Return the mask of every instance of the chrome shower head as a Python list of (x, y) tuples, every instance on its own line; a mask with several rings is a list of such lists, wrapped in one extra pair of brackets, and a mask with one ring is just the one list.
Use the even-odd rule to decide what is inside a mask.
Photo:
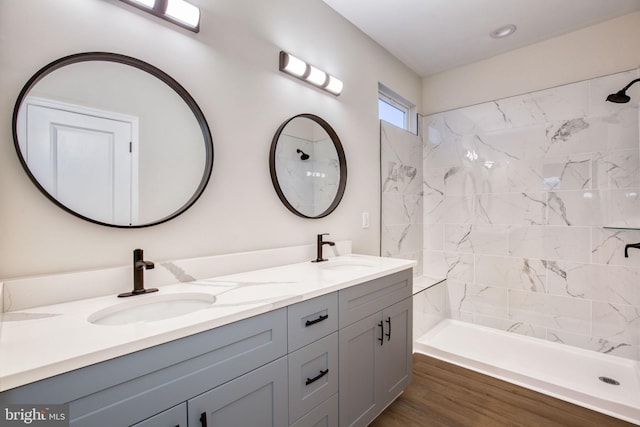
[(626, 103), (630, 101), (630, 97), (626, 94), (627, 89), (632, 85), (637, 82), (640, 81), (640, 78), (633, 80), (622, 89), (616, 93), (608, 95), (606, 99), (607, 101), (615, 103)]

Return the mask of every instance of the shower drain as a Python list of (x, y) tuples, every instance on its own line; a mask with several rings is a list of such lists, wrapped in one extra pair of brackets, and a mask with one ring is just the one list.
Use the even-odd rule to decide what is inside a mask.
[(608, 384), (613, 385), (620, 385), (620, 382), (612, 378), (601, 376), (599, 378), (600, 382), (601, 381)]

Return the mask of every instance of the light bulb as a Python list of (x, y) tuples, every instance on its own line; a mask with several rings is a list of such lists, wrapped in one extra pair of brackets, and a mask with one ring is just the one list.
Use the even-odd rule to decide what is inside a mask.
[(302, 77), (306, 73), (307, 65), (305, 62), (296, 57), (289, 54), (285, 53), (285, 62), (283, 70), (288, 73), (294, 75), (298, 77)]
[(170, 17), (184, 24), (193, 28), (198, 28), (200, 17), (200, 12), (199, 8), (183, 0), (168, 0), (165, 14)]
[(310, 66), (310, 70), (311, 70), (309, 74), (306, 78), (306, 80), (313, 84), (317, 86), (323, 86), (325, 83), (327, 79), (327, 74), (321, 70), (313, 66)]
[(343, 88), (343, 82), (335, 77), (330, 75), (328, 84), (325, 87), (325, 89), (335, 95), (339, 95), (341, 92)]

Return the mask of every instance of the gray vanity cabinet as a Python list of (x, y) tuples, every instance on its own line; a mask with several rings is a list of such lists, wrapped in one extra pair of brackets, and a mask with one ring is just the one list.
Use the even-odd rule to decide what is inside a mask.
[(400, 272), (266, 313), (89, 366), (0, 393), (0, 404), (22, 403), (69, 404), (71, 427), (133, 426), (138, 427), (287, 427), (328, 427), (366, 425), (411, 382), (412, 290), (412, 269)]
[(412, 334), (412, 282), (411, 269), (340, 291), (339, 296), (340, 329), (339, 333), (340, 405), (339, 416), (340, 426), (366, 426), (411, 382)]

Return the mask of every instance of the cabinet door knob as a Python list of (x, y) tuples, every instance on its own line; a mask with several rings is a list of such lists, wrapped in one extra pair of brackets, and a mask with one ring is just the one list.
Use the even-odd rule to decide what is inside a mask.
[(206, 412), (203, 412), (201, 415), (200, 419), (201, 425), (203, 427), (207, 427), (207, 419)]
[(305, 384), (305, 385), (309, 385), (314, 382), (325, 376), (329, 371), (328, 367), (326, 370), (322, 370), (321, 369), (320, 374), (313, 378), (307, 378)]
[(305, 323), (305, 327), (311, 326), (312, 325), (321, 322), (329, 318), (328, 314), (326, 315), (320, 315), (317, 319), (311, 320), (307, 320)]
[(388, 333), (384, 335), (388, 336), (386, 337), (388, 338), (387, 341), (390, 341), (391, 333), (391, 319), (389, 316), (388, 319), (387, 318), (386, 323), (388, 323)]
[(382, 346), (384, 342), (384, 328), (383, 323), (381, 320), (378, 325), (380, 328), (381, 333), (380, 338), (377, 339), (380, 341), (380, 345)]

